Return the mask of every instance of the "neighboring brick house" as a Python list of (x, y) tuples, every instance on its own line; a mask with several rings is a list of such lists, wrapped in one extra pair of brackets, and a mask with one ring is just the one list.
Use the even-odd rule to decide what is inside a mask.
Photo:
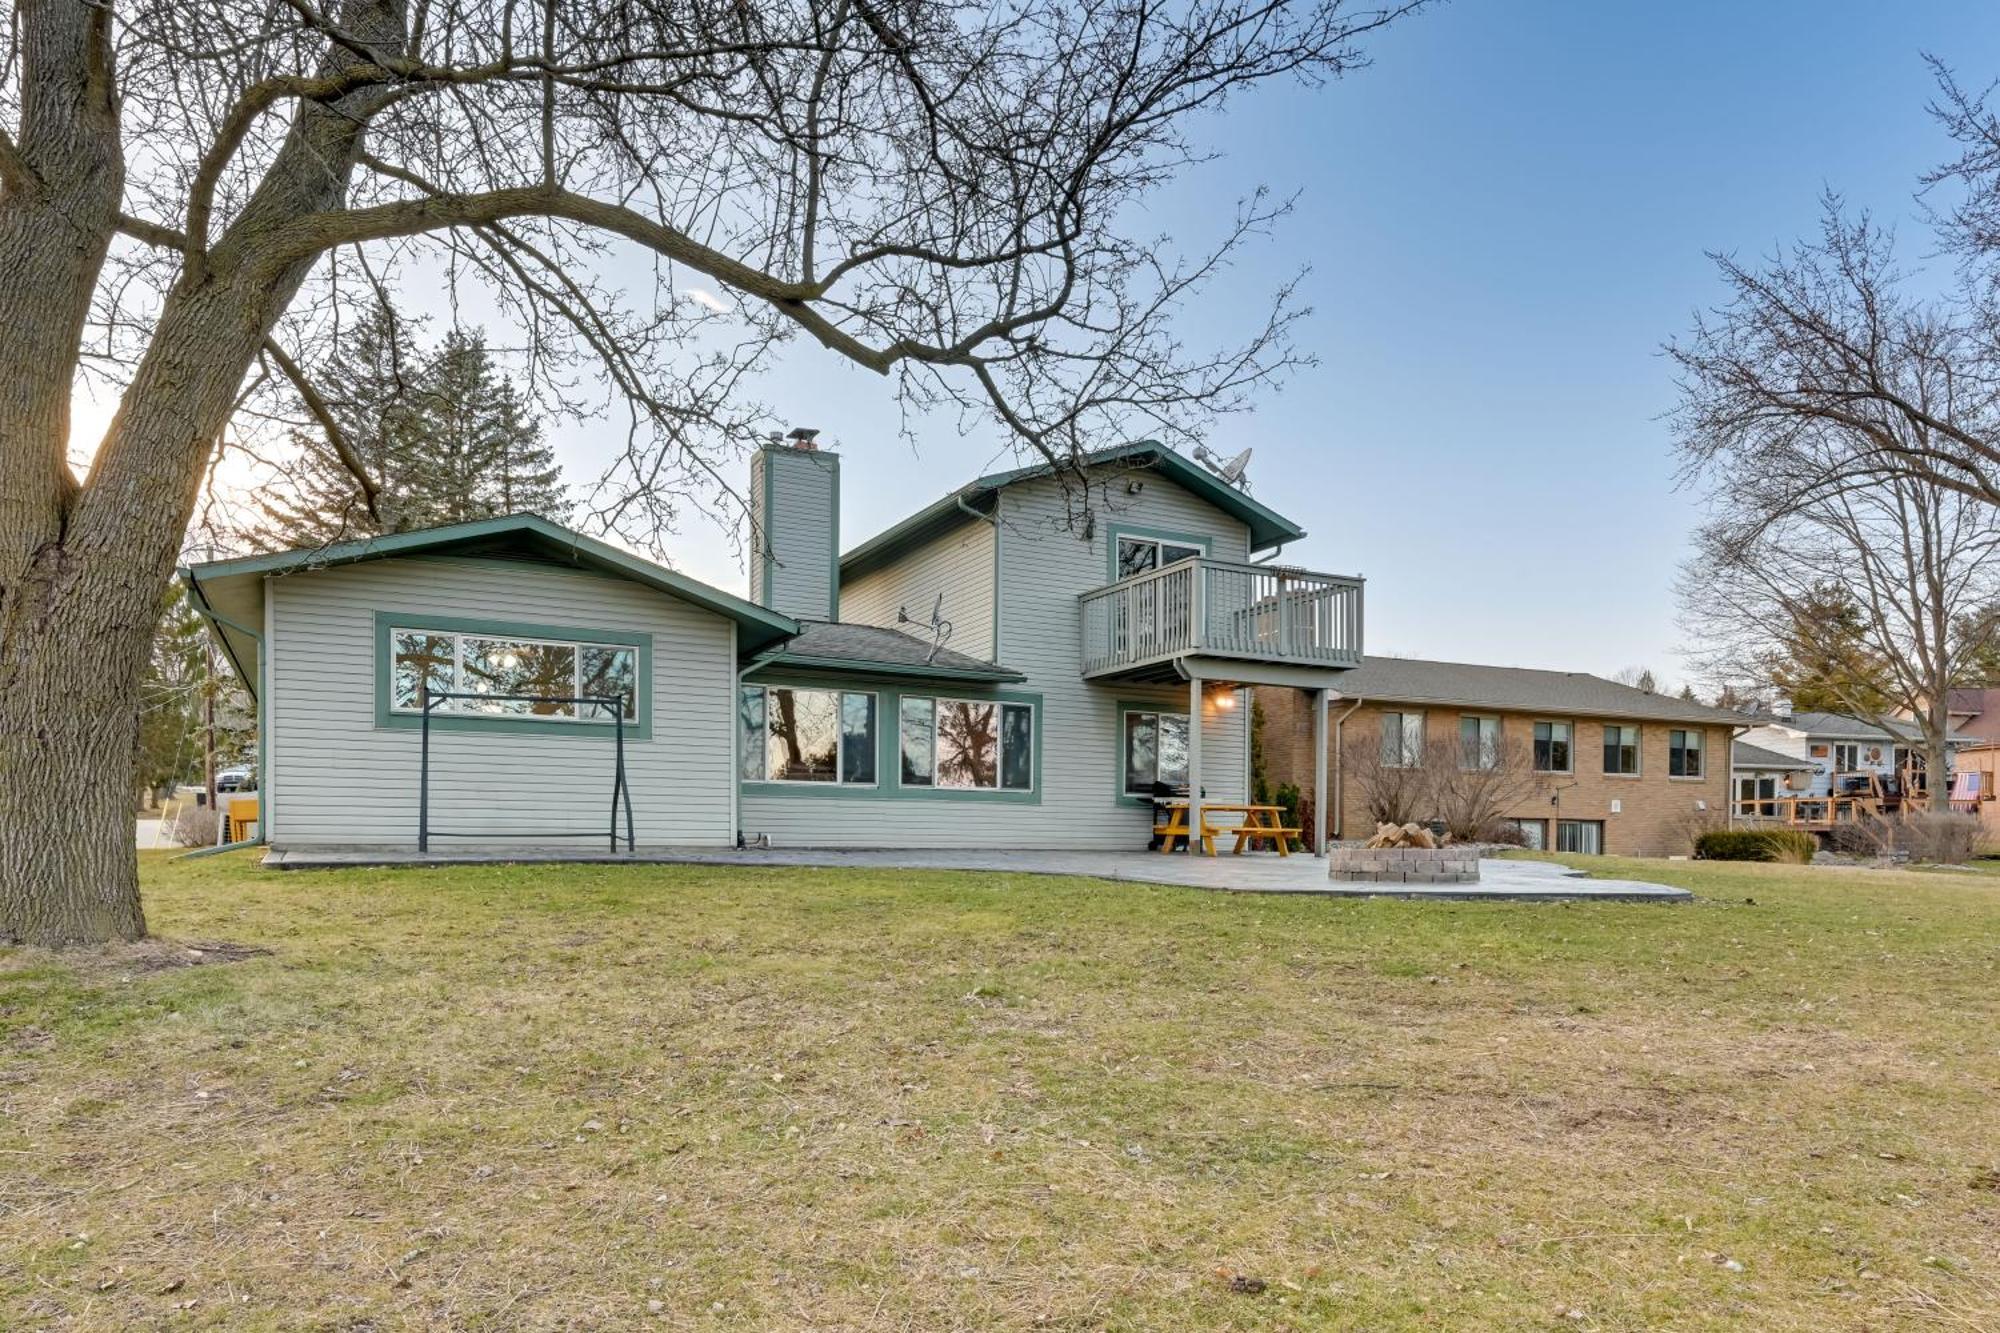
[[(1330, 835), (1335, 838), (1364, 838), (1374, 830), (1366, 796), (1342, 755), (1389, 758), (1420, 735), (1432, 746), (1458, 745), (1475, 757), (1485, 745), (1525, 754), (1545, 776), (1540, 793), (1504, 811), (1531, 847), (1660, 857), (1688, 853), (1695, 828), (1728, 818), (1731, 741), (1744, 724), (1736, 714), (1584, 674), (1370, 656), (1344, 675), (1330, 707), (1329, 750)], [(1314, 787), (1312, 698), (1301, 690), (1258, 687), (1265, 775), (1273, 786), (1291, 782), (1307, 793)], [(1394, 717), (1385, 744), (1384, 716)]]

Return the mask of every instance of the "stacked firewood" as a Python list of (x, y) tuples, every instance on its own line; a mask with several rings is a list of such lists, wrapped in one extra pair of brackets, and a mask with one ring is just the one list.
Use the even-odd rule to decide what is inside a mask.
[(1432, 849), (1443, 846), (1444, 840), (1434, 834), (1425, 826), (1412, 822), (1399, 825), (1392, 823), (1379, 823), (1375, 835), (1364, 844), (1366, 848), (1379, 849), (1409, 848)]

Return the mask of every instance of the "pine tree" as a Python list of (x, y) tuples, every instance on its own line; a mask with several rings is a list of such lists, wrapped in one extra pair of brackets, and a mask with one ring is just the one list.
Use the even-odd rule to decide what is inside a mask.
[(320, 433), (301, 430), (293, 438), (298, 456), (291, 496), (265, 498), (251, 539), (264, 549), (285, 549), (479, 519), (500, 513), (531, 512), (563, 522), (571, 510), (559, 465), (519, 390), (500, 373), (479, 332), (452, 331), (432, 353), (417, 345), (412, 328), (379, 302), (343, 342), (322, 378), (324, 395), (344, 435), (379, 484), (378, 521), (370, 517), (355, 481)]
[(312, 546), (416, 526), (401, 509), (415, 486), (411, 422), (421, 363), (410, 329), (393, 309), (378, 300), (341, 340), (330, 363), (315, 379), (343, 435), (379, 483), (378, 519), (370, 517), (358, 485), (317, 428), (296, 431), (292, 441), (297, 455), (289, 485), (274, 486), (259, 504), (261, 518), (249, 535), (264, 550)]
[(455, 331), (448, 336), (427, 369), (412, 430), (425, 471), (414, 491), (428, 509), (426, 524), (464, 521), (499, 513), (533, 512), (562, 522), (570, 507), (554, 457), (516, 388), (499, 375), (481, 334)]

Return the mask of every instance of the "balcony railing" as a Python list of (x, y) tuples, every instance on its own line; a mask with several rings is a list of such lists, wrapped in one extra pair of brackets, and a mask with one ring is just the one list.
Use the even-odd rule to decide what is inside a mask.
[(1362, 649), (1362, 583), (1359, 579), (1270, 566), (1200, 558), (1185, 560), (1090, 591), (1081, 596), (1083, 674), (1090, 676), (1131, 670), (1188, 655), (1207, 655), (1314, 666), (1351, 667), (1360, 664)]

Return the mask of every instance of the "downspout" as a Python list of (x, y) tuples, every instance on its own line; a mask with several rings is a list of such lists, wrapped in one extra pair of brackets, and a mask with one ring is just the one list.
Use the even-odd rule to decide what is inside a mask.
[(995, 496), (995, 512), (989, 515), (980, 513), (966, 502), (965, 497), (961, 494), (954, 497), (955, 503), (960, 510), (976, 520), (988, 523), (992, 526), (994, 543), (993, 556), (992, 603), (992, 639), (988, 660), (997, 662), (1001, 659), (1000, 638), (1002, 588), (1000, 574), (1000, 555), (1001, 525), (998, 517), (999, 499)]
[(1334, 769), (1332, 785), (1332, 837), (1336, 839), (1344, 837), (1344, 745), (1342, 739), (1344, 724), (1366, 701), (1362, 698), (1355, 698), (1350, 705), (1334, 722), (1331, 736), (1334, 753)]
[[(190, 568), (182, 567), (181, 577), (197, 602), (197, 612), (208, 622), (253, 698), (258, 714), (258, 774), (260, 811), (257, 836), (249, 840), (197, 849), (183, 855), (207, 855), (266, 844), (271, 794), (267, 789), (270, 779), (267, 748), (268, 722), (264, 674), (268, 661), (268, 647), (264, 633), (221, 615), (214, 610)], [(225, 636), (220, 631), (220, 626), (226, 626), (250, 637), (258, 645), (259, 671), (256, 685), (252, 684)]]
[[(1736, 791), (1737, 781), (1735, 775), (1733, 758), (1735, 742), (1751, 728), (1745, 726), (1731, 729), (1729, 747), (1729, 761), (1726, 767), (1725, 799), (1726, 827), (1733, 830), (1736, 826), (1737, 806), (1738, 800)], [(1753, 781), (1753, 793), (1756, 785)]]
[(1259, 564), (1265, 564), (1275, 561), (1282, 553), (1284, 549), (1289, 543), (1290, 538), (1279, 542), (1266, 553), (1253, 559), (1250, 563)]

